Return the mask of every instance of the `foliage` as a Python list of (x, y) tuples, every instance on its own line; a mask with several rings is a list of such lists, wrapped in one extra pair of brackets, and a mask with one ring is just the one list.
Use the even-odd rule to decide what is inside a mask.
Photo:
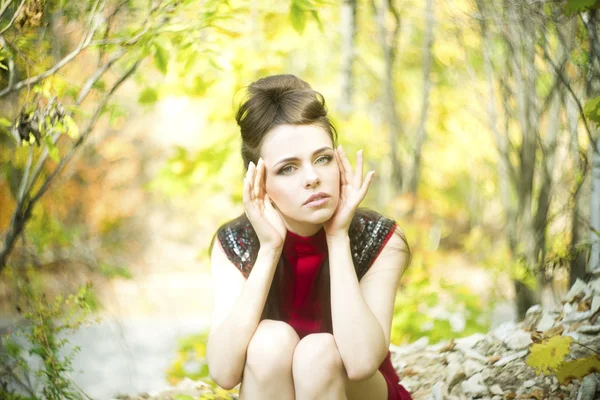
[(598, 4), (599, 4), (598, 0), (567, 0), (564, 6), (565, 14), (569, 15), (591, 9), (592, 8), (597, 8)]
[(234, 389), (227, 391), (219, 387), (215, 382), (210, 379), (208, 367), (206, 360), (206, 348), (208, 337), (208, 332), (204, 332), (199, 334), (190, 335), (179, 340), (176, 359), (173, 362), (167, 372), (167, 380), (174, 386), (185, 377), (189, 378), (195, 381), (200, 380), (209, 384), (212, 389), (203, 394), (200, 399), (204, 400), (213, 399), (227, 399), (231, 398), (230, 393), (238, 393), (238, 389)]
[(434, 343), (445, 339), (456, 338), (470, 335), (477, 332), (485, 332), (489, 327), (486, 312), (489, 308), (484, 305), (479, 297), (464, 286), (456, 284), (452, 284), (442, 281), (434, 282), (426, 271), (415, 266), (407, 275), (403, 287), (397, 295), (394, 310), (391, 335), (391, 342), (398, 345), (414, 341), (421, 337), (426, 336)]
[(587, 100), (584, 106), (584, 112), (587, 118), (597, 124), (600, 124), (600, 96)]
[[(30, 271), (24, 279), (17, 276), (8, 277), (14, 280), (19, 290), (19, 302), (16, 307), (23, 314), (23, 319), (17, 328), (10, 330), (0, 338), (0, 350), (3, 354), (1, 363), (3, 368), (3, 382), (11, 382), (20, 388), (17, 393), (4, 383), (0, 391), (1, 398), (37, 398), (41, 396), (48, 400), (71, 399), (81, 399), (87, 396), (72, 382), (69, 373), (73, 371), (71, 364), (74, 357), (80, 349), (76, 345), (69, 354), (63, 357), (60, 352), (69, 343), (64, 334), (72, 333), (84, 325), (89, 325), (90, 299), (93, 292), (91, 282), (80, 288), (77, 293), (70, 294), (66, 297), (60, 294), (51, 301), (42, 290), (37, 277)], [(39, 394), (27, 383), (31, 374), (35, 375), (42, 387)], [(31, 358), (40, 360), (39, 367), (31, 368)], [(28, 393), (30, 397), (19, 397), (24, 390)]]

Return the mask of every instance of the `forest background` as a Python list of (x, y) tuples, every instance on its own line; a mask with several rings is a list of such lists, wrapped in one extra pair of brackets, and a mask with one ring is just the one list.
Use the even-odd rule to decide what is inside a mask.
[[(248, 84), (268, 74), (296, 73), (323, 94), (348, 155), (364, 148), (368, 168), (377, 171), (364, 205), (396, 220), (405, 231), (414, 256), (398, 290), (391, 342), (398, 345), (426, 336), (433, 342), (485, 330), (503, 321), (520, 319), (532, 304), (554, 307), (571, 283), (600, 269), (600, 96), (599, 2), (592, 0), (541, 1), (435, 0), (345, 0), (237, 1), (183, 0), (1, 0), (0, 9), (0, 313), (3, 318), (1, 390), (17, 389), (30, 397), (61, 398), (82, 396), (73, 376), (68, 334), (96, 320), (148, 315), (199, 320), (206, 326), (212, 297), (207, 248), (218, 225), (242, 213), (241, 192), (243, 177), (239, 133), (233, 116)], [(205, 331), (181, 341), (166, 375), (171, 384), (185, 376), (209, 378), (203, 359)]]

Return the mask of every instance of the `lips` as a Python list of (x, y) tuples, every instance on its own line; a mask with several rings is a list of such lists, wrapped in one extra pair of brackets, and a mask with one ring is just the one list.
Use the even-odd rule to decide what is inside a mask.
[(305, 205), (315, 200), (330, 197), (327, 193), (321, 192), (320, 192), (310, 196), (304, 203), (304, 205)]

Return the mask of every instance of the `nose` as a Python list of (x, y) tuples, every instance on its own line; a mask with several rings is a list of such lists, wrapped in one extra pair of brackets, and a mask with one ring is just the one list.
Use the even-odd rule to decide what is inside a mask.
[(304, 184), (305, 188), (312, 188), (316, 187), (320, 184), (320, 180), (319, 176), (315, 173), (314, 169), (310, 168), (306, 171), (305, 180)]

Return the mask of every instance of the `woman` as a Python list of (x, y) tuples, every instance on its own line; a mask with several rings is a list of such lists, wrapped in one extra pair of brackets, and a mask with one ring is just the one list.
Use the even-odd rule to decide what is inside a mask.
[(411, 396), (401, 385), (390, 361), (389, 343), (394, 301), (398, 282), (409, 261), (410, 254), (403, 234), (393, 221), (367, 209), (357, 209), (369, 189), (374, 171), (367, 173), (363, 181), (363, 151), (357, 152), (355, 172), (341, 146), (336, 147), (336, 132), (328, 117), (323, 97), (302, 80), (292, 75), (277, 75), (260, 79), (249, 86), (249, 96), (240, 107), (236, 117), (242, 136), (242, 156), (247, 169), (243, 192), (244, 214), (220, 227), (211, 244), (211, 266), (214, 289), (214, 306), (207, 348), (207, 357), (211, 378), (223, 388), (230, 389), (241, 382), (240, 399), (340, 399), (407, 400)]

